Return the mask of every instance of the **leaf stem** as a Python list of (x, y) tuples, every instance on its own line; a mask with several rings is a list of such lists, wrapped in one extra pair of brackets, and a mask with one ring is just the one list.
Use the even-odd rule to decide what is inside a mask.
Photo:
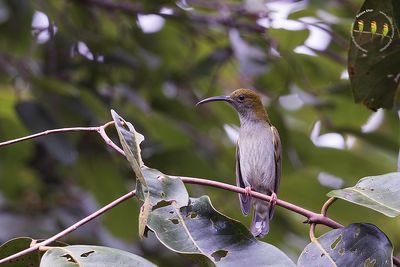
[(327, 216), (327, 211), (330, 206), (338, 199), (334, 197), (332, 197), (330, 198), (326, 201), (321, 209), (321, 213), (323, 216)]
[[(134, 190), (122, 196), (95, 212), (55, 235), (39, 243), (37, 243), (26, 249), (2, 259), (0, 259), (0, 264), (2, 264), (40, 249), (74, 231), (81, 226), (92, 220), (126, 200), (131, 198), (136, 195), (136, 191)], [(326, 212), (329, 206), (335, 201), (331, 197), (324, 205), (321, 211), (321, 214), (313, 212), (304, 208), (280, 199), (275, 200), (277, 205), (304, 216), (308, 219), (304, 222), (310, 224), (313, 229), (316, 224), (322, 224), (335, 229), (344, 227), (342, 225), (326, 216)], [(80, 127), (64, 128), (49, 130), (23, 137), (7, 141), (0, 143), (0, 147), (51, 134), (70, 132), (90, 131), (99, 133), (100, 135), (107, 144), (121, 154), (125, 156), (124, 151), (113, 142), (108, 136), (106, 132), (106, 128), (115, 122), (111, 121), (101, 126), (95, 127)], [(179, 178), (185, 183), (203, 185), (222, 189), (238, 193), (245, 194), (246, 192), (244, 188), (212, 180), (191, 177), (177, 176), (171, 176), (169, 177)], [(250, 194), (252, 197), (267, 201), (271, 201), (271, 197), (251, 190)], [(400, 267), (400, 259), (393, 256), (393, 264)], [(310, 238), (315, 238), (314, 234), (310, 233)]]

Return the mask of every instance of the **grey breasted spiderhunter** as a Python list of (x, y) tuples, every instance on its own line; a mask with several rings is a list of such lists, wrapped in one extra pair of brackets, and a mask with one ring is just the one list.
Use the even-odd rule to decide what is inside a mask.
[[(281, 175), (282, 158), (281, 145), (279, 134), (277, 130), (271, 123), (259, 96), (255, 91), (248, 89), (237, 89), (228, 96), (216, 96), (205, 99), (197, 103), (197, 105), (213, 101), (225, 101), (232, 105), (239, 114), (240, 124), (239, 138), (237, 143), (236, 156), (236, 185), (246, 189), (246, 194), (239, 194), (241, 208), (244, 215), (247, 215), (253, 205), (253, 217), (251, 227), (252, 234), (257, 237), (263, 237), (269, 232), (269, 221), (273, 216), (277, 192)], [(271, 195), (271, 202), (251, 198), (250, 193), (250, 189), (261, 193)]]

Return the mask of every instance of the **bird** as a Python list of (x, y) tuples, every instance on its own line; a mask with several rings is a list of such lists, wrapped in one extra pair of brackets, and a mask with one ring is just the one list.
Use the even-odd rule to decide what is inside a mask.
[[(253, 205), (253, 216), (250, 228), (251, 233), (256, 237), (263, 237), (269, 233), (269, 222), (273, 217), (282, 170), (282, 148), (280, 137), (277, 129), (272, 125), (268, 115), (262, 104), (260, 96), (254, 90), (241, 88), (234, 91), (229, 95), (225, 96), (218, 96), (210, 97), (200, 101), (195, 105), (199, 105), (214, 101), (225, 101), (235, 108), (239, 115), (240, 123), (239, 137), (237, 142), (236, 151), (236, 185), (245, 189), (245, 194), (239, 194), (240, 206), (244, 215), (247, 216)], [(269, 195), (271, 199), (269, 202), (251, 197), (250, 192), (253, 191)]]
[(358, 30), (360, 33), (363, 32), (364, 26), (364, 21), (362, 20), (358, 20), (357, 22), (358, 26)]
[(372, 38), (376, 33), (377, 29), (377, 25), (376, 21), (372, 21), (371, 24), (371, 28)]
[(381, 39), (382, 39), (387, 36), (388, 32), (389, 32), (389, 28), (388, 23), (384, 23), (383, 26), (382, 32), (382, 36)]

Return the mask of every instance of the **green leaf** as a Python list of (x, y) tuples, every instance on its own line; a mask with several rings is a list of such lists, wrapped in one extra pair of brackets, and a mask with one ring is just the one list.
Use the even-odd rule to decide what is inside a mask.
[(145, 233), (146, 225), (152, 206), (150, 202), (150, 192), (147, 190), (148, 188), (146, 181), (140, 168), (145, 166), (141, 158), (140, 143), (144, 140), (144, 136), (138, 133), (137, 133), (135, 129), (131, 123), (127, 122), (121, 117), (113, 110), (111, 110), (112, 117), (113, 117), (120, 141), (124, 150), (125, 155), (131, 166), (136, 176), (137, 180), (136, 189), (137, 193), (137, 197), (145, 203), (141, 207), (139, 217), (139, 225), (138, 227), (139, 235), (142, 239)]
[(377, 266), (381, 267), (392, 266), (393, 247), (390, 241), (384, 233), (375, 226), (371, 224), (367, 224), (355, 223), (343, 228), (333, 230), (316, 239), (304, 249), (298, 260), (298, 266), (305, 266), (309, 267), (318, 266), (363, 266), (367, 267)]
[(53, 248), (49, 250), (44, 254), (40, 263), (40, 267), (51, 267), (55, 266), (59, 267), (78, 266), (84, 267), (85, 266), (93, 266), (104, 267), (108, 266), (123, 267), (131, 267), (135, 266), (140, 267), (154, 267), (155, 265), (147, 260), (136, 255), (120, 250), (106, 247), (94, 246), (74, 245), (76, 246), (59, 247)]
[[(0, 246), (0, 258), (2, 259), (6, 257), (21, 251), (30, 247), (30, 245), (33, 239), (26, 237), (19, 237), (10, 240)], [(18, 258), (18, 259), (12, 261), (4, 264), (3, 267), (12, 267), (35, 266), (39, 266), (40, 252), (36, 251), (31, 253)]]
[[(19, 237), (10, 240), (0, 246), (0, 259), (10, 256), (21, 251), (30, 247), (33, 241), (41, 242), (45, 240), (35, 240), (31, 238), (27, 237)], [(33, 252), (28, 254), (17, 258), (17, 259), (13, 260), (1, 265), (1, 266), (6, 267), (23, 267), (30, 266), (32, 267), (39, 266), (41, 256), (45, 253), (37, 250)], [(60, 241), (55, 241), (48, 245), (51, 246), (66, 246), (67, 244)]]
[(141, 171), (141, 167), (144, 166), (141, 156), (140, 143), (144, 140), (144, 136), (137, 132), (131, 123), (127, 122), (113, 110), (111, 110), (112, 117), (113, 117), (120, 141), (124, 150), (126, 158), (127, 158), (136, 176), (140, 183), (146, 187), (146, 182)]
[(394, 172), (378, 176), (371, 176), (363, 178), (354, 186), (352, 187), (332, 191), (327, 194), (330, 197), (334, 197), (342, 199), (362, 206), (367, 207), (382, 213), (390, 217), (397, 217), (400, 213), (400, 172)]
[[(176, 207), (179, 208), (188, 205), (189, 200), (189, 196), (182, 180), (177, 178), (172, 178), (164, 174), (157, 170), (144, 167), (142, 170), (145, 179), (148, 186), (147, 191), (148, 189), (149, 197), (147, 198), (142, 198), (143, 204), (140, 210), (139, 221), (139, 236), (143, 236), (145, 231), (145, 227), (147, 223), (149, 215), (151, 211), (153, 206), (156, 206), (159, 202), (163, 201), (168, 202), (173, 202)], [(140, 194), (138, 197), (141, 198)]]
[(147, 184), (150, 195), (150, 204), (153, 206), (157, 205), (160, 201), (164, 201), (169, 202), (173, 201), (176, 202), (177, 209), (187, 205), (189, 201), (189, 197), (186, 189), (181, 179), (176, 178), (172, 178), (164, 174), (157, 170), (144, 167), (146, 168), (142, 168), (142, 171)]
[[(394, 107), (396, 109), (400, 108), (400, 80), (398, 76), (398, 63), (400, 59), (400, 49), (399, 26), (394, 19), (394, 7), (396, 0), (384, 0), (380, 1), (366, 0), (360, 10), (354, 22), (352, 33), (352, 40), (349, 51), (348, 62), (348, 68), (350, 80), (355, 101), (364, 103), (368, 107), (374, 110), (382, 107), (390, 109)], [(384, 36), (382, 33), (384, 24), (388, 25), (389, 32)], [(375, 34), (372, 34), (372, 22), (376, 22), (377, 29)], [(364, 26), (362, 31), (359, 31), (359, 24), (361, 20)]]
[[(183, 182), (179, 179), (173, 179), (154, 169), (147, 168), (142, 161), (140, 153), (141, 151), (139, 145), (144, 139), (142, 135), (136, 132), (132, 124), (127, 122), (114, 111), (112, 110), (111, 112), (123, 147), (127, 158), (131, 165), (140, 183), (137, 192), (137, 197), (143, 201), (144, 203), (141, 208), (139, 218), (139, 236), (143, 236), (145, 232), (145, 227), (147, 223), (149, 215), (153, 207), (161, 201), (169, 202), (173, 201), (178, 208), (188, 205), (189, 197)], [(146, 187), (142, 189), (141, 184)]]
[(189, 205), (180, 209), (174, 204), (156, 209), (150, 214), (148, 226), (156, 235), (161, 242), (170, 249), (180, 253), (191, 254), (200, 254), (205, 256), (218, 266), (295, 266), (293, 262), (281, 251), (277, 248), (267, 243), (261, 242), (254, 238), (245, 226), (238, 222), (223, 215), (214, 209), (208, 196), (204, 196), (199, 198), (191, 198)]

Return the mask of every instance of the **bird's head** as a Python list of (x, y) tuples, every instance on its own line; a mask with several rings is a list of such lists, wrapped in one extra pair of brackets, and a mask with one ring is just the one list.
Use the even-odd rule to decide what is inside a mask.
[(218, 96), (207, 98), (195, 104), (198, 105), (209, 102), (216, 101), (225, 101), (229, 103), (236, 109), (239, 114), (240, 119), (242, 123), (245, 121), (249, 121), (260, 120), (269, 121), (267, 114), (263, 106), (259, 95), (255, 91), (248, 89), (238, 89), (227, 96)]

